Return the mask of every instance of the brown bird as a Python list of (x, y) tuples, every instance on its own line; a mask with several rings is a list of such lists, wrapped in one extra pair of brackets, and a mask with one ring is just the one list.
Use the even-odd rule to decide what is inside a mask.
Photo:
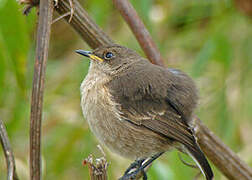
[[(139, 55), (135, 51), (119, 45), (111, 45), (109, 46), (100, 47), (92, 52), (88, 51), (78, 50), (76, 52), (91, 59), (91, 61), (88, 73), (81, 85), (81, 104), (84, 116), (88, 122), (91, 130), (102, 144), (106, 146), (112, 151), (124, 157), (136, 160), (128, 169), (125, 173), (122, 179), (127, 179), (134, 178), (139, 171), (144, 171), (144, 168), (161, 155), (174, 147), (180, 151), (187, 153), (191, 156), (205, 176), (207, 180), (213, 179), (213, 173), (208, 162), (196, 141), (193, 130), (190, 126), (190, 122), (192, 118), (192, 114), (197, 104), (198, 97), (196, 88), (192, 79), (184, 73), (176, 69), (166, 68), (152, 64), (147, 60)], [(132, 173), (131, 171), (134, 167), (139, 167)], [(143, 178), (147, 179), (146, 174)]]

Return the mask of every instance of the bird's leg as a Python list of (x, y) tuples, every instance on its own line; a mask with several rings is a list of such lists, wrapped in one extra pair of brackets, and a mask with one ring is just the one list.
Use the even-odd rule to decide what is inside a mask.
[[(147, 176), (144, 170), (147, 166), (148, 166), (156, 159), (161, 156), (164, 152), (160, 152), (162, 153), (159, 153), (153, 156), (149, 159), (147, 161), (144, 159), (136, 161), (130, 165), (128, 169), (126, 171), (123, 177), (122, 177), (118, 180), (126, 180), (135, 179), (137, 174), (141, 171), (142, 171), (143, 175), (143, 180), (147, 180)], [(136, 171), (130, 172), (133, 168), (136, 168), (137, 167)], [(139, 166), (139, 162), (141, 163)]]

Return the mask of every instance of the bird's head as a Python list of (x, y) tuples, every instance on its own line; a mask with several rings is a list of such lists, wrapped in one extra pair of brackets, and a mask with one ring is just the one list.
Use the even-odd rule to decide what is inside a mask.
[(92, 61), (92, 66), (95, 68), (100, 70), (107, 74), (115, 74), (119, 72), (127, 67), (140, 60), (142, 60), (142, 58), (134, 51), (125, 47), (118, 45), (111, 45), (107, 46), (102, 46), (98, 48), (93, 51), (76, 50), (77, 53), (87, 57), (91, 59)]

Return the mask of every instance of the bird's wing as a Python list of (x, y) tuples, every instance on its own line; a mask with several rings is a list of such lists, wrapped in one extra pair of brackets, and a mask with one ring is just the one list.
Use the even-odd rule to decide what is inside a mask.
[(191, 109), (187, 110), (183, 102), (188, 103), (186, 98), (190, 99), (191, 98), (187, 91), (188, 87), (184, 87), (179, 78), (176, 79), (170, 71), (154, 66), (147, 65), (144, 69), (136, 65), (134, 71), (136, 73), (130, 73), (126, 72), (115, 78), (107, 84), (109, 90), (112, 98), (119, 106), (117, 107), (123, 119), (140, 126), (143, 126), (154, 132), (181, 143), (192, 147), (195, 142), (192, 132), (187, 123), (186, 118), (187, 112), (192, 111)]

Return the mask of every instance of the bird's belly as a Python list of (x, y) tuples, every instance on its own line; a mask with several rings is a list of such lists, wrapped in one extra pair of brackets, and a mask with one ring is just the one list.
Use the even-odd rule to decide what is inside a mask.
[(107, 91), (100, 88), (99, 91), (94, 90), (90, 90), (87, 94), (82, 93), (82, 107), (84, 116), (88, 122), (91, 130), (100, 142), (102, 144), (106, 146), (112, 151), (118, 154), (127, 158), (134, 159), (144, 157), (148, 157), (162, 151), (166, 151), (169, 149), (171, 142), (166, 138), (164, 138), (143, 127), (132, 124), (126, 121), (119, 118), (118, 113), (115, 109), (114, 105), (110, 101), (109, 94), (103, 94)]

